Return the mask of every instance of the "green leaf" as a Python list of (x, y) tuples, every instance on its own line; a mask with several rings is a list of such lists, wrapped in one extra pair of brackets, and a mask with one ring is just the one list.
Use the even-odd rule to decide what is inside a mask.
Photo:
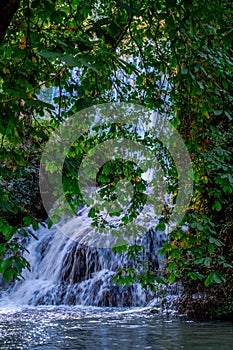
[(37, 53), (41, 56), (48, 59), (52, 59), (55, 60), (62, 57), (63, 55), (63, 54), (55, 52), (45, 51), (40, 51), (42, 52)]
[(50, 218), (48, 222), (47, 226), (48, 224), (48, 229), (49, 229), (53, 226), (53, 222)]
[(159, 231), (165, 231), (166, 227), (166, 225), (164, 221), (160, 221), (158, 225), (156, 226), (156, 230)]
[(226, 281), (226, 280), (223, 274), (219, 272), (214, 272), (214, 281), (219, 284)]
[(173, 273), (168, 276), (168, 280), (170, 283), (174, 283), (176, 279), (176, 277), (175, 273)]
[(15, 258), (14, 261), (14, 263), (18, 273), (19, 275), (22, 271), (22, 270), (25, 266), (25, 264), (22, 264), (20, 260), (20, 259)]
[(155, 278), (154, 278), (157, 283), (165, 285), (167, 284), (167, 282), (165, 278), (159, 276), (155, 276)]
[(182, 68), (181, 70), (181, 74), (186, 75), (188, 74), (188, 69), (186, 68)]
[(0, 273), (4, 273), (6, 269), (10, 267), (11, 265), (12, 267), (12, 258), (8, 258), (4, 260), (0, 263)]
[(39, 226), (39, 225), (38, 221), (33, 218), (32, 219), (32, 224), (33, 230), (36, 230), (34, 231), (38, 230)]
[(214, 282), (214, 271), (211, 271), (204, 282), (204, 285), (207, 287)]
[(204, 258), (200, 258), (195, 260), (195, 264), (203, 264), (203, 263), (205, 259)]
[(6, 282), (10, 282), (13, 278), (14, 277), (17, 275), (17, 271), (14, 269), (8, 269), (8, 270), (4, 272), (3, 277), (4, 281)]
[(211, 263), (212, 259), (210, 257), (206, 257), (204, 260), (204, 265), (207, 267), (209, 267)]
[(225, 278), (223, 274), (219, 272), (213, 271), (211, 271), (204, 283), (206, 287), (207, 287), (214, 282), (218, 283), (219, 284), (223, 282), (225, 282), (226, 279)]
[(124, 279), (124, 284), (128, 286), (129, 286), (135, 282), (133, 278), (129, 276), (125, 276)]
[(126, 244), (124, 245), (117, 246), (112, 248), (113, 252), (117, 252), (118, 254), (122, 254), (122, 253), (127, 251), (127, 245)]
[(134, 274), (132, 275), (136, 274), (136, 270), (133, 268), (129, 268), (131, 269), (127, 269), (127, 274), (130, 274), (128, 275), (132, 274)]
[(32, 217), (28, 216), (26, 216), (23, 218), (23, 222), (25, 226), (30, 226), (32, 222)]
[(222, 114), (224, 112), (221, 110), (215, 110), (214, 112), (214, 116), (215, 114), (217, 116)]
[(225, 111), (224, 112), (224, 113), (231, 122), (232, 118), (232, 117), (229, 112)]
[(188, 272), (187, 275), (189, 277), (193, 280), (199, 280), (203, 279), (204, 275), (199, 273), (200, 272)]
[(61, 59), (64, 62), (70, 67), (77, 67), (79, 64), (79, 60), (75, 57), (71, 55), (65, 54), (67, 55), (62, 56)]
[(88, 217), (93, 218), (95, 217), (96, 213), (96, 209), (92, 207), (89, 212), (88, 215)]
[(209, 253), (213, 253), (215, 250), (215, 246), (213, 244), (209, 243), (208, 246), (208, 251)]
[(212, 208), (212, 209), (217, 211), (221, 211), (222, 207), (221, 203), (217, 200), (216, 200), (213, 205)]
[(209, 240), (210, 243), (215, 245), (219, 247), (224, 246), (224, 243), (217, 239), (213, 237), (210, 237)]
[(85, 60), (81, 58), (80, 60), (79, 58), (79, 62), (83, 64), (83, 66), (88, 68), (97, 73), (99, 72), (99, 70), (91, 64), (89, 63)]

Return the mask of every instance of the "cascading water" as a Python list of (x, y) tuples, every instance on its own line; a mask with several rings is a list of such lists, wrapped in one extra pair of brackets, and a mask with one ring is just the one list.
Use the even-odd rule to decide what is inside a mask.
[[(78, 231), (81, 237), (87, 232), (87, 224), (90, 220), (87, 215), (88, 211), (84, 209), (77, 217), (68, 220), (63, 218), (62, 224), (64, 233), (64, 226), (68, 234), (66, 235), (60, 232), (56, 224), (50, 229), (42, 226), (36, 231), (39, 241), (31, 238), (28, 244), (27, 248), (30, 253), (26, 253), (26, 257), (31, 266), (31, 271), (25, 271), (24, 276), (24, 280), (17, 282), (2, 295), (2, 303), (25, 305), (58, 305), (62, 304), (71, 305), (82, 305), (124, 307), (127, 306), (143, 306), (151, 299), (152, 294), (145, 292), (138, 283), (128, 286), (119, 286), (118, 284), (112, 283), (112, 279), (118, 269), (123, 266), (132, 267), (134, 262), (127, 257), (126, 254), (120, 255), (107, 248), (97, 248), (86, 246), (72, 239), (73, 232)], [(155, 273), (163, 263), (161, 259), (157, 254), (158, 250), (162, 245), (165, 239), (165, 234), (162, 232), (156, 232), (151, 228), (148, 233), (141, 238), (140, 242), (144, 247), (141, 258), (150, 262), (151, 268)]]
[[(30, 254), (26, 253), (26, 258), (31, 267), (31, 271), (24, 271), (24, 279), (11, 285), (1, 296), (0, 303), (11, 303), (22, 305), (83, 305), (119, 307), (132, 306), (143, 306), (153, 297), (152, 293), (144, 291), (139, 283), (128, 286), (120, 286), (111, 280), (119, 268), (124, 267), (130, 268), (135, 266), (135, 262), (124, 254), (120, 255), (113, 252), (111, 248), (94, 248), (102, 246), (97, 244), (86, 245), (95, 235), (94, 229), (90, 230), (90, 221), (87, 210), (82, 210), (77, 217), (71, 219), (63, 218), (59, 225), (55, 225), (50, 229), (42, 226), (35, 234), (39, 237), (39, 242), (32, 238), (28, 242), (27, 248)], [(142, 261), (147, 261), (150, 265), (150, 269), (156, 274), (163, 264), (162, 258), (157, 255), (166, 238), (165, 232), (155, 232), (151, 225), (156, 226), (156, 222), (150, 222), (150, 227), (147, 234), (138, 239), (136, 243), (144, 246), (140, 259)], [(51, 97), (49, 102), (53, 103), (53, 99), (57, 94), (57, 90), (51, 89)], [(48, 98), (41, 93), (40, 98), (48, 102)], [(58, 227), (62, 227), (62, 231)]]

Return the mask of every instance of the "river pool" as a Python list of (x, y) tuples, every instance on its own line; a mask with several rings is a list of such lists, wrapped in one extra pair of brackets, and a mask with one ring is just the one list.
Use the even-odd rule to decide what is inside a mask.
[(200, 321), (188, 320), (172, 316), (152, 314), (146, 309), (119, 309), (107, 308), (52, 306), (34, 307), (0, 308), (0, 349), (11, 350), (31, 349), (36, 350), (50, 350), (67, 349), (74, 350), (78, 349), (99, 350), (118, 349), (122, 350), (139, 349), (174, 350), (178, 349), (199, 350), (231, 350), (233, 343), (233, 326), (232, 322), (210, 321)]

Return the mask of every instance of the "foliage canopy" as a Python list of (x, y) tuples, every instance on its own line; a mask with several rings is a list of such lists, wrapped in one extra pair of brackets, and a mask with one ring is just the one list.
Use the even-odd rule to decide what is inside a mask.
[[(52, 131), (66, 118), (86, 107), (105, 102), (118, 101), (137, 103), (158, 111), (169, 119), (182, 135), (191, 156), (195, 177), (193, 200), (183, 222), (188, 223), (189, 231), (176, 229), (163, 246), (161, 253), (168, 254), (167, 267), (167, 278), (171, 283), (181, 279), (191, 294), (213, 285), (222, 284), (222, 295), (232, 289), (232, 212), (233, 174), (232, 149), (233, 145), (232, 130), (233, 85), (232, 68), (232, 1), (202, 0), (161, 0), (155, 1), (107, 0), (96, 1), (58, 0), (27, 0), (17, 1), (11, 0), (3, 2), (0, 32), (0, 116), (0, 139), (1, 143), (0, 190), (1, 194), (0, 213), (0, 253), (1, 257), (0, 272), (7, 281), (20, 275), (27, 262), (18, 254), (23, 248), (15, 233), (21, 228), (21, 234), (26, 234), (22, 228), (31, 224), (36, 228), (43, 215), (38, 207), (40, 201), (38, 193), (38, 164), (43, 147)], [(54, 99), (47, 97), (52, 88)], [(167, 221), (164, 213), (162, 225)], [(71, 154), (67, 161), (73, 160)]]

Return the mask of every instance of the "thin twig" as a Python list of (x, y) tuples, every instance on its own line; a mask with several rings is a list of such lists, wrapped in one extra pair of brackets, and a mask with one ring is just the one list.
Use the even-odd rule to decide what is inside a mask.
[[(57, 78), (60, 74), (66, 70), (67, 69), (62, 69), (64, 70), (61, 70), (56, 74), (52, 77), (45, 81), (39, 84), (26, 92), (28, 94), (33, 91), (34, 91), (47, 83), (52, 81)], [(18, 97), (14, 97), (6, 100), (0, 100), (0, 102), (1, 104), (9, 102), (15, 100), (19, 100), (22, 98)]]

